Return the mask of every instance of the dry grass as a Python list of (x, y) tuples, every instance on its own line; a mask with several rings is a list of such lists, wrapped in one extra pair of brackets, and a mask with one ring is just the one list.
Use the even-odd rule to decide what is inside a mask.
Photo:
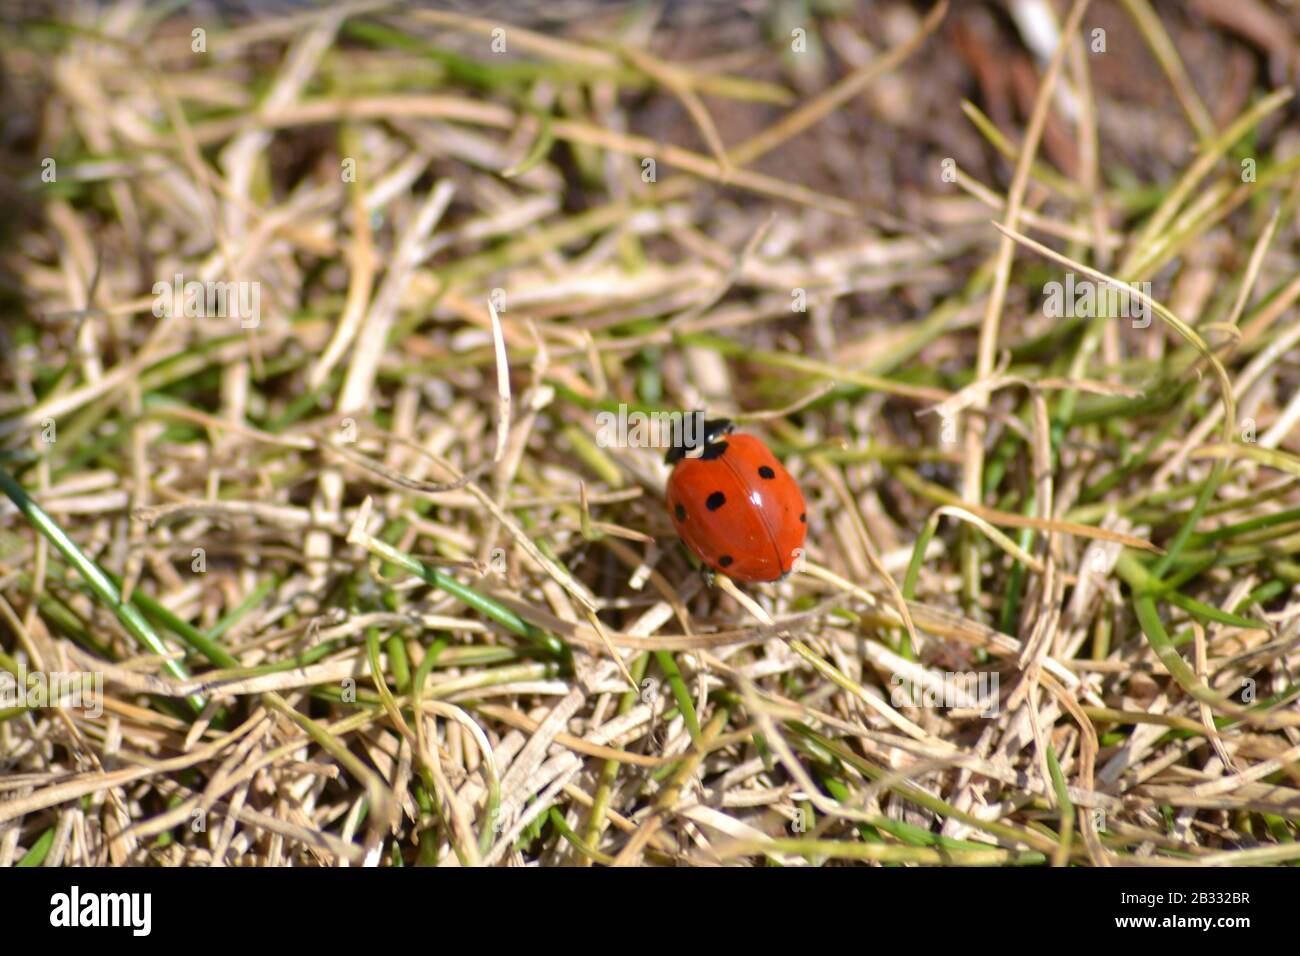
[[(102, 715), (72, 706), (0, 710), (0, 864), (377, 865), (1271, 864), (1300, 860), (1300, 598), (1300, 495), (1297, 156), (1289, 89), (1257, 71), (1214, 86), (1178, 50), (1213, 44), (1228, 67), (1256, 61), (1221, 6), (1201, 32), (1144, 1), (1058, 5), (1069, 42), (1026, 54), (1034, 39), (975, 3), (953, 10), (864, 1), (791, 21), (792, 3), (732, 15), (622, 10), (551, 25), (374, 2), (225, 23), (182, 12), (157, 20), (132, 2), (26, 24), (3, 44), (11, 101), (3, 160), (20, 184), (5, 229), (0, 428), (0, 660), (5, 671), (102, 673)], [(600, 445), (596, 414), (623, 405), (638, 412), (706, 408), (764, 436), (803, 485), (811, 525), (805, 566), (774, 586), (705, 585), (664, 514), (662, 449)], [(1042, 314), (1046, 283), (1069, 273), (1082, 282), (1149, 283), (1149, 326), (1106, 311), (1059, 319)], [(258, 320), (157, 314), (155, 286), (177, 276), (258, 291)], [(1102, 62), (1167, 82), (1148, 102), (1126, 101), (1098, 77)], [(972, 673), (996, 677), (997, 707), (933, 705)], [(968, 65), (983, 96), (963, 104), (953, 70)], [(1088, 48), (1096, 23), (1110, 24), (1114, 62)], [(790, 50), (793, 28), (807, 30), (808, 53)]]

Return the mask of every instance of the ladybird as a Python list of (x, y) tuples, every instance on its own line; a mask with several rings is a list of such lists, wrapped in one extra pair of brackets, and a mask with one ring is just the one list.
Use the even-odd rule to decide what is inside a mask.
[(740, 582), (763, 582), (780, 580), (791, 571), (806, 538), (807, 520), (804, 499), (796, 482), (763, 442), (754, 436), (734, 433), (734, 425), (724, 418), (704, 422), (702, 447), (678, 446), (669, 450), (664, 461), (674, 466), (667, 485), (667, 505), (672, 522), (682, 540), (708, 567)]

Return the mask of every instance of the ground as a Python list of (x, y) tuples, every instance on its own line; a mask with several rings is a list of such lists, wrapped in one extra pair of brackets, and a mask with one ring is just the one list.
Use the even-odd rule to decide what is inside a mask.
[[(0, 865), (934, 865), (1293, 864), (1300, 856), (1300, 597), (1300, 349), (1296, 11), (1249, 0), (928, 3), (770, 0), (733, 4), (297, 4), (23, 4), (0, 39), (5, 107), (0, 116), (0, 603)], [(809, 533), (793, 573), (769, 585), (708, 576), (674, 533), (659, 424), (699, 410), (762, 438), (801, 486)]]

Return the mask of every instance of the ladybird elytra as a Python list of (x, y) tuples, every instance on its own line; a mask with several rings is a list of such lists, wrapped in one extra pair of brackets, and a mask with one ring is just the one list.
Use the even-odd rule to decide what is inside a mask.
[(689, 448), (672, 448), (665, 459), (674, 466), (667, 485), (668, 508), (675, 528), (687, 547), (708, 567), (741, 582), (777, 581), (791, 571), (806, 538), (807, 520), (804, 500), (798, 484), (762, 441), (753, 435), (733, 433), (733, 427), (726, 420), (711, 420), (705, 424), (705, 441), (697, 456), (688, 457)]

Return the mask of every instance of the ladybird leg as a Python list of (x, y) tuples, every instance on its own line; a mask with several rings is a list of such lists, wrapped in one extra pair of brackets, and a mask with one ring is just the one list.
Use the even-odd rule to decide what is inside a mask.
[(711, 568), (706, 565), (701, 565), (700, 572), (704, 580), (706, 586), (710, 589), (714, 588), (716, 584), (717, 573)]

